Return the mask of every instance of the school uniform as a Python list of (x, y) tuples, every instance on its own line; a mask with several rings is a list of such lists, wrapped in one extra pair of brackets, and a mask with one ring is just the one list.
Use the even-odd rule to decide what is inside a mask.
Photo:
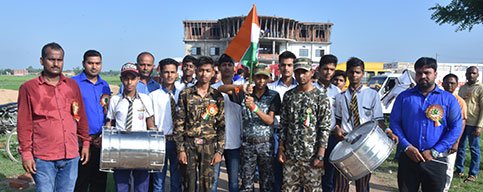
[[(123, 95), (115, 95), (111, 98), (107, 115), (107, 119), (115, 120), (115, 129), (122, 131), (128, 131), (127, 121), (129, 112), (129, 106), (132, 102), (132, 127), (129, 131), (146, 131), (147, 129), (146, 119), (154, 115), (153, 110), (152, 102), (148, 95), (140, 93), (137, 93), (135, 97), (131, 100)], [(147, 170), (118, 169), (114, 171), (114, 177), (116, 184), (116, 188), (118, 192), (129, 191), (129, 183), (130, 175), (133, 175), (135, 191), (148, 191), (149, 183), (149, 174)]]
[[(341, 127), (345, 133), (349, 133), (358, 127), (353, 125), (361, 125), (372, 120), (376, 121), (384, 119), (382, 111), (382, 107), (379, 94), (375, 90), (364, 86), (362, 86), (355, 90), (351, 90), (350, 88), (336, 96), (335, 101), (335, 118), (341, 121)], [(338, 171), (335, 172), (335, 185), (334, 192), (347, 192), (349, 189), (349, 181)], [(356, 181), (356, 190), (359, 192), (369, 191), (369, 183), (371, 174), (369, 174)], [(356, 95), (358, 117), (356, 117), (355, 112), (351, 111), (352, 101), (354, 92)]]

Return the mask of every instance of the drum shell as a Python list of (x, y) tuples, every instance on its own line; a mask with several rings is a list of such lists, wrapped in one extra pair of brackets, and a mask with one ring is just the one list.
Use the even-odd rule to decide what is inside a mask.
[(102, 144), (100, 166), (101, 171), (111, 172), (115, 169), (143, 169), (151, 171), (161, 171), (164, 164), (165, 156), (165, 140), (162, 132), (154, 131), (140, 131), (126, 132), (113, 129), (103, 129), (102, 138)]
[[(389, 156), (395, 145), (394, 141), (391, 140), (377, 124), (376, 122), (368, 122), (360, 126), (347, 135), (346, 140), (340, 141), (333, 150), (329, 157), (330, 162), (338, 169), (340, 173), (349, 180), (353, 181), (361, 178), (372, 172), (384, 162)], [(342, 153), (347, 155), (340, 156), (336, 153)]]

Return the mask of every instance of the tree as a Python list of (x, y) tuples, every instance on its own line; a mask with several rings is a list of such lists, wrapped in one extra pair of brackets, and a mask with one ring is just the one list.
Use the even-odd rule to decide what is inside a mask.
[(450, 4), (443, 6), (436, 4), (436, 6), (430, 8), (429, 10), (435, 10), (431, 17), (434, 21), (440, 25), (447, 23), (453, 25), (458, 25), (456, 31), (461, 31), (466, 30), (471, 31), (474, 25), (483, 24), (483, 0), (452, 0)]
[(83, 69), (77, 66), (78, 67), (74, 67), (73, 70), (73, 72), (77, 75), (81, 73), (83, 70)]

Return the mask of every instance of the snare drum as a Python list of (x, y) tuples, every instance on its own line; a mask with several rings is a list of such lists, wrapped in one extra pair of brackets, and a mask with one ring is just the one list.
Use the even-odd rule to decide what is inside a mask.
[(160, 172), (164, 164), (165, 154), (165, 138), (161, 131), (137, 131), (127, 132), (103, 127), (102, 138), (102, 146), (100, 164), (100, 170), (106, 172), (113, 172), (114, 169), (141, 169), (148, 170), (152, 172)]
[(345, 140), (339, 142), (335, 147), (329, 157), (330, 162), (338, 169), (340, 173), (349, 180), (353, 181), (361, 178), (374, 171), (378, 167), (387, 159), (395, 145), (394, 141), (391, 140), (378, 125), (376, 121), (370, 121), (356, 128), (346, 136)]

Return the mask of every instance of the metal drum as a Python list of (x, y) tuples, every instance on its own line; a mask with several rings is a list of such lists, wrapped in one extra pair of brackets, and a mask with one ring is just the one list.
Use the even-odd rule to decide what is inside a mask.
[(349, 180), (353, 181), (362, 178), (373, 171), (387, 159), (396, 143), (390, 139), (378, 125), (376, 121), (372, 121), (364, 124), (355, 129), (347, 135), (345, 140), (339, 142), (335, 147), (329, 157), (330, 162)]
[(153, 131), (136, 131), (128, 132), (107, 128), (103, 128), (102, 137), (102, 146), (100, 164), (100, 170), (106, 172), (113, 172), (114, 169), (141, 169), (148, 170), (152, 172), (156, 172), (161, 171), (163, 164), (164, 166), (165, 152), (165, 142), (163, 132)]

